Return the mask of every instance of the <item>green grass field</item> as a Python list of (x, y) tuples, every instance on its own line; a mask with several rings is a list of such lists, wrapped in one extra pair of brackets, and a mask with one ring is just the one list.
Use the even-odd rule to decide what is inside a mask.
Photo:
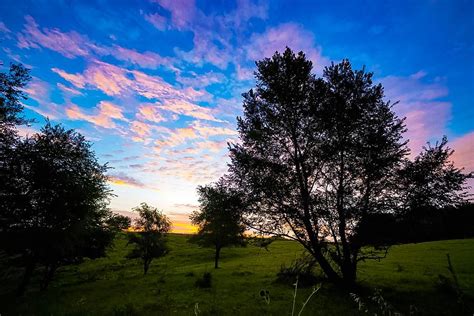
[[(287, 264), (302, 254), (302, 248), (293, 241), (277, 241), (270, 245), (269, 252), (253, 246), (223, 249), (220, 269), (213, 269), (213, 251), (188, 243), (185, 235), (170, 235), (168, 239), (171, 250), (167, 256), (153, 261), (149, 274), (144, 276), (140, 261), (124, 259), (127, 252), (125, 236), (120, 235), (107, 257), (73, 266), (61, 268), (47, 291), (38, 292), (38, 280), (34, 279), (27, 293), (21, 298), (16, 298), (12, 292), (18, 283), (19, 271), (2, 267), (0, 291), (0, 311), (1, 315), (126, 315), (142, 314), (149, 315), (194, 315), (195, 303), (199, 304), (200, 315), (291, 315), (294, 289), (291, 284), (276, 283), (276, 274), (283, 263)], [(474, 293), (474, 239), (411, 244), (392, 247), (387, 258), (379, 262), (371, 261), (361, 264), (358, 276), (363, 291), (368, 295), (376, 288), (382, 289), (384, 298), (406, 315), (410, 305), (415, 305), (422, 315), (458, 315), (460, 311), (454, 295), (436, 286), (440, 274), (450, 276), (445, 255), (449, 253), (463, 290), (466, 295), (465, 299), (472, 308)], [(319, 293), (313, 297), (302, 315), (359, 315), (357, 304), (345, 293), (328, 284), (324, 284)], [(195, 286), (196, 279), (207, 271), (212, 273), (212, 289), (202, 289)], [(298, 289), (295, 310), (299, 311), (301, 305), (311, 291), (311, 288)], [(270, 294), (270, 303), (266, 304), (259, 294), (261, 289), (267, 289)]]

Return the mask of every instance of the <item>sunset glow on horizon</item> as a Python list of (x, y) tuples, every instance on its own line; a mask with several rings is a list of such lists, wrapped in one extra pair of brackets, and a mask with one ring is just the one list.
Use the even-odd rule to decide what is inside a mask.
[[(114, 194), (109, 207), (119, 213), (132, 216), (131, 209), (145, 202), (163, 211), (173, 222), (172, 232), (193, 233), (198, 229), (189, 222), (189, 214), (198, 208), (196, 187), (215, 181), (227, 171), (227, 143), (238, 141), (235, 118), (242, 114), (242, 93), (254, 87), (255, 62), (285, 48), (302, 51), (313, 61), (315, 74), (320, 75), (326, 65), (348, 58), (356, 68), (366, 67), (385, 88), (387, 100), (399, 101), (394, 110), (406, 119), (412, 155), (418, 154), (427, 141), (434, 142), (447, 135), (456, 165), (474, 172), (474, 63), (474, 22), (469, 19), (469, 2), (452, 8), (449, 1), (424, 1), (395, 4), (374, 3), (378, 10), (366, 10), (363, 5), (349, 1), (332, 4), (307, 1), (214, 1), (170, 0), (73, 3), (58, 1), (22, 1), (18, 3), (8, 0), (0, 3), (0, 70), (6, 71), (10, 62), (19, 62), (31, 69), (32, 80), (25, 92), (30, 98), (24, 102), (26, 117), (37, 120), (32, 126), (19, 128), (22, 135), (31, 135), (43, 125), (46, 118), (78, 131), (91, 141), (101, 163), (108, 163), (111, 188)], [(457, 24), (460, 19), (467, 23)]]

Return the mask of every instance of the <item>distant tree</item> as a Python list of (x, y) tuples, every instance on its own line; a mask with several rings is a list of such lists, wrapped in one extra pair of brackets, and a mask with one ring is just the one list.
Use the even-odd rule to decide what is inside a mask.
[(129, 244), (134, 244), (134, 249), (126, 256), (131, 259), (139, 258), (143, 260), (144, 274), (147, 274), (150, 265), (153, 259), (164, 256), (168, 251), (166, 243), (165, 235), (170, 229), (171, 223), (167, 216), (155, 208), (142, 202), (140, 206), (133, 209), (134, 212), (138, 212), (139, 217), (135, 221), (135, 228), (138, 232), (129, 233)]
[[(372, 73), (353, 69), (347, 60), (325, 68), (322, 78), (316, 78), (312, 73), (312, 64), (301, 51), (297, 56), (289, 48), (282, 54), (278, 53), (257, 63), (256, 88), (244, 94), (244, 116), (237, 119), (241, 143), (230, 145), (231, 160), (230, 177), (246, 198), (246, 221), (256, 230), (263, 233), (284, 236), (299, 241), (317, 261), (329, 280), (344, 286), (353, 286), (356, 280), (357, 264), (362, 260), (381, 257), (374, 249), (368, 250), (362, 239), (357, 236), (359, 225), (365, 225), (367, 217), (397, 210), (402, 207), (399, 186), (399, 171), (403, 168), (408, 149), (402, 136), (405, 131), (404, 120), (397, 117), (389, 102), (384, 101), (383, 86), (372, 82)], [(449, 193), (459, 189), (458, 185), (447, 187)]]
[(53, 126), (48, 121), (40, 132), (19, 142), (14, 149), (14, 159), (9, 165), (10, 172), (8, 180), (11, 186), (7, 194), (2, 194), (1, 204), (2, 212), (0, 223), (0, 248), (11, 254), (20, 255), (25, 268), (25, 274), (19, 289), (20, 294), (24, 291), (36, 267), (42, 266), (44, 273), (41, 283), (41, 288), (46, 288), (58, 267), (65, 264), (79, 262), (83, 257), (96, 258), (104, 255), (113, 238), (114, 232), (107, 224), (112, 214), (107, 208), (110, 192), (107, 185), (106, 166), (99, 164), (90, 144), (83, 136), (72, 130), (66, 130), (60, 125)]
[(107, 225), (113, 229), (120, 231), (121, 230), (125, 230), (131, 227), (131, 219), (130, 217), (118, 214), (112, 214), (108, 220), (107, 221)]
[(198, 226), (198, 233), (189, 240), (204, 246), (211, 246), (215, 248), (215, 267), (217, 270), (221, 248), (234, 245), (244, 245), (244, 235), (245, 227), (242, 223), (242, 201), (238, 193), (225, 185), (224, 181), (221, 180), (213, 185), (199, 186), (198, 189), (200, 207), (199, 211), (195, 211), (191, 214), (190, 218), (193, 224)]
[(416, 216), (415, 212), (430, 208), (439, 209), (449, 207), (457, 207), (473, 196), (465, 190), (469, 188), (466, 184), (466, 180), (473, 177), (473, 173), (464, 173), (462, 169), (456, 168), (454, 164), (450, 158), (454, 151), (447, 146), (448, 140), (444, 136), (441, 142), (437, 142), (433, 147), (430, 142), (414, 160), (406, 160), (399, 172), (398, 184), (403, 207), (401, 211), (407, 216)]

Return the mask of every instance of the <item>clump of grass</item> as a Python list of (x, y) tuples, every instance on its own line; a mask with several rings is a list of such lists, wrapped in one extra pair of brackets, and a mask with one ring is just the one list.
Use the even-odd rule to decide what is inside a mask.
[(307, 255), (303, 255), (302, 257), (295, 259), (289, 266), (283, 265), (281, 266), (280, 270), (277, 274), (277, 281), (283, 283), (290, 284), (294, 284), (298, 280), (300, 287), (306, 287), (314, 285), (318, 282), (318, 277), (314, 274), (314, 269), (316, 266), (316, 262), (312, 256)]
[(194, 277), (195, 275), (196, 274), (192, 271), (188, 272), (184, 275), (187, 277)]
[(203, 288), (211, 288), (212, 286), (212, 274), (209, 272), (203, 272), (205, 273), (201, 276), (203, 277), (198, 278), (195, 283), (196, 287)]

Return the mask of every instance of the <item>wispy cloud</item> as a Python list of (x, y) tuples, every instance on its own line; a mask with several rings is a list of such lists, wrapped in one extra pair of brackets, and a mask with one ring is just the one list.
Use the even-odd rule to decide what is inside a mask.
[(139, 180), (133, 177), (129, 176), (122, 172), (118, 172), (120, 173), (110, 174), (109, 177), (109, 182), (116, 185), (120, 185), (136, 187), (141, 188), (146, 188), (146, 185), (144, 184)]
[(317, 45), (313, 34), (297, 24), (293, 23), (287, 23), (274, 27), (268, 28), (264, 33), (252, 35), (248, 45), (244, 47), (249, 60), (259, 60), (263, 58), (271, 56), (277, 51), (282, 52), (288, 47), (297, 52), (302, 50), (313, 63), (316, 71), (320, 73), (324, 66), (329, 65), (329, 60), (325, 57), (322, 54), (321, 48)]
[(91, 123), (97, 126), (105, 128), (115, 128), (116, 124), (114, 120), (126, 121), (128, 120), (124, 117), (122, 108), (110, 102), (106, 101), (101, 101), (96, 109), (94, 114), (90, 114), (86, 113), (80, 108), (76, 105), (71, 105), (67, 107), (65, 111), (68, 118), (72, 120), (83, 120)]
[(156, 53), (147, 51), (143, 52), (138, 52), (137, 50), (125, 48), (118, 45), (113, 45), (109, 46), (96, 43), (86, 36), (74, 31), (64, 32), (56, 28), (40, 28), (32, 16), (25, 16), (26, 23), (23, 32), (19, 33), (17, 37), (18, 41), (17, 46), (24, 49), (39, 48), (46, 48), (56, 52), (70, 59), (80, 57), (96, 58), (99, 56), (105, 56), (110, 55), (120, 61), (124, 61), (145, 68), (155, 69), (161, 65), (174, 69), (172, 59), (163, 57)]

